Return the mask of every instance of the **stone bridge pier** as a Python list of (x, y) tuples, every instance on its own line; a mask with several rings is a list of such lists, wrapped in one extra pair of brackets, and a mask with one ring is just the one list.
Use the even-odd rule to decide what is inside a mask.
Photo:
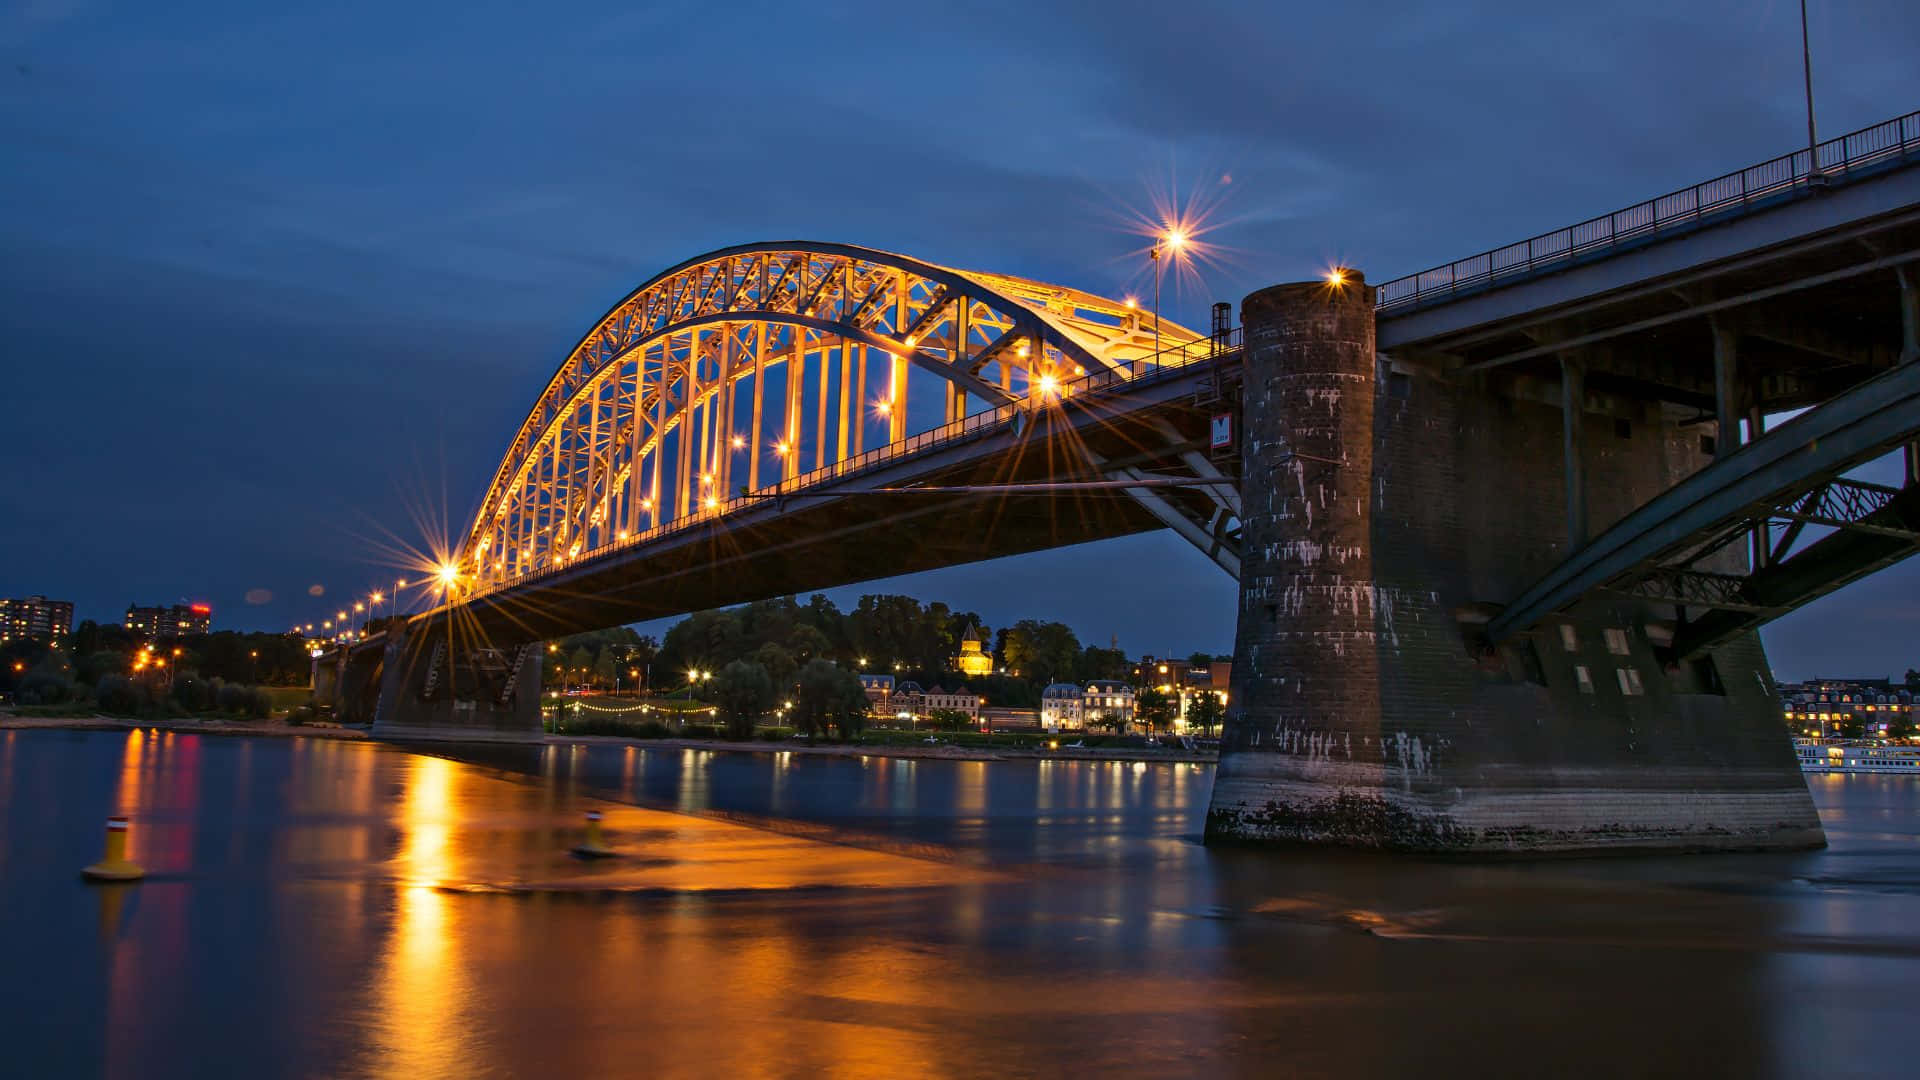
[(540, 651), (538, 643), (483, 647), (450, 640), (443, 620), (427, 619), (391, 630), (379, 667), (379, 686), (372, 727), (374, 737), (401, 740), (534, 741), (542, 737)]
[[(1767, 659), (1753, 632), (1680, 665), (1662, 658), (1676, 626), (1673, 607), (1602, 592), (1495, 648), (1481, 630), (1492, 615), (1590, 536), (1710, 460), (1699, 433), (1656, 417), (1632, 424), (1578, 423), (1584, 405), (1577, 364), (1569, 364), (1562, 407), (1499, 393), (1482, 380), (1377, 355), (1373, 289), (1351, 271), (1344, 281), (1273, 286), (1244, 299), (1243, 564), (1229, 714), (1207, 822), (1208, 841), (1302, 842), (1421, 852), (1506, 853), (1805, 848), (1825, 841), (1785, 727)], [(1567, 461), (1584, 462), (1579, 512), (1569, 512)]]

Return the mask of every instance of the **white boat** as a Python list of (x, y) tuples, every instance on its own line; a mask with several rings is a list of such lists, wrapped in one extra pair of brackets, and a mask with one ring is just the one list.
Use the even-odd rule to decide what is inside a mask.
[(1795, 751), (1804, 772), (1839, 773), (1906, 773), (1920, 775), (1920, 747), (1878, 745), (1864, 742), (1854, 743), (1819, 742), (1806, 739), (1795, 739)]

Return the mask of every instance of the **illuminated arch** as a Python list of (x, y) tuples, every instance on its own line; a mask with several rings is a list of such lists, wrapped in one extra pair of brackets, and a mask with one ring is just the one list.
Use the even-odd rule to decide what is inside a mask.
[(1204, 342), (1202, 336), (1168, 321), (1155, 333), (1151, 316), (1126, 303), (1012, 276), (957, 270), (886, 252), (844, 244), (789, 242), (742, 245), (702, 255), (658, 274), (619, 302), (585, 334), (546, 386), (504, 455), (455, 561), (482, 589), (592, 554), (652, 527), (714, 510), (737, 489), (759, 490), (814, 470), (909, 436), (910, 375), (915, 371), (943, 397), (926, 428), (1024, 398), (1091, 370), (1137, 373), (1157, 363), (1156, 346), (1180, 355)]

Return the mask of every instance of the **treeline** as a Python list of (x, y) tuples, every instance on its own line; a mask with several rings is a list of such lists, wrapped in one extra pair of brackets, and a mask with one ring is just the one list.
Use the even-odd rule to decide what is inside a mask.
[[(1028, 619), (994, 631), (975, 611), (955, 611), (942, 602), (922, 603), (912, 596), (869, 594), (846, 612), (824, 595), (814, 594), (804, 602), (786, 597), (696, 613), (673, 625), (658, 644), (625, 628), (564, 639), (552, 648), (546, 672), (550, 685), (557, 673), (569, 683), (610, 687), (616, 674), (626, 686), (635, 673), (655, 693), (687, 689), (695, 671), (712, 679), (735, 661), (750, 661), (765, 670), (777, 693), (796, 687), (803, 668), (817, 659), (846, 670), (891, 674), (900, 679), (973, 690), (1002, 705), (1037, 707), (1042, 689), (1051, 682), (1128, 678), (1131, 665), (1118, 648), (1083, 646), (1071, 628), (1062, 623)], [(995, 666), (992, 675), (968, 677), (955, 670), (952, 663), (968, 633), (980, 640)]]
[(261, 685), (304, 686), (310, 678), (310, 660), (302, 640), (283, 634), (223, 632), (153, 641), (119, 626), (105, 625), (83, 620), (64, 650), (33, 639), (17, 639), (0, 646), (0, 693), (19, 705), (92, 707), (118, 715), (200, 715), (212, 713), (261, 718), (272, 712), (273, 698)]

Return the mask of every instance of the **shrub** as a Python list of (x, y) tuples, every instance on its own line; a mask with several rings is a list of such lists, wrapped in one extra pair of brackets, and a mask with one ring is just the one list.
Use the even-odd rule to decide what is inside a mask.
[(25, 705), (50, 705), (65, 702), (73, 696), (75, 686), (63, 675), (52, 672), (36, 670), (25, 675), (16, 689), (16, 702)]
[(221, 713), (243, 715), (250, 711), (253, 695), (247, 687), (231, 684), (219, 685), (213, 694), (217, 708)]
[(171, 695), (174, 703), (187, 713), (203, 713), (214, 707), (214, 689), (210, 683), (196, 676), (183, 676), (175, 679)]
[(144, 686), (122, 674), (107, 674), (100, 677), (95, 686), (95, 698), (98, 705), (103, 711), (118, 715), (136, 715), (148, 704), (148, 696)]
[(247, 712), (250, 717), (256, 719), (267, 719), (271, 714), (274, 702), (273, 696), (264, 689), (256, 686), (249, 689), (248, 693)]

